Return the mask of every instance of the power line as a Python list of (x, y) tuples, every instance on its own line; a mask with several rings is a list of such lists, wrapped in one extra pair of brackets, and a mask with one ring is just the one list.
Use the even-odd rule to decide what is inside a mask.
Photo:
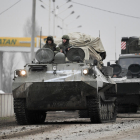
[[(50, 10), (46, 9), (46, 7), (45, 8), (42, 4), (41, 7), (47, 10), (48, 11)], [(58, 18), (62, 20), (64, 20), (59, 16), (57, 15)], [(46, 3), (41, 0), (38, 0), (44, 3), (46, 5)], [(51, 14), (54, 15), (54, 12), (52, 10)], [(67, 3), (68, 2), (64, 3), (63, 5)], [(60, 8), (62, 6), (61, 4)], [(55, 14), (55, 16), (56, 16), (56, 15)]]
[(20, 0), (14, 4), (2, 12), (0, 14), (1, 15), (5, 12), (7, 11), (20, 2), (22, 0)]
[(77, 4), (87, 7), (91, 8), (102, 11), (107, 12), (114, 14), (115, 14), (128, 17), (140, 19), (140, 17), (137, 17), (129, 15), (124, 14), (111, 11), (102, 9), (100, 8), (95, 7), (83, 4), (72, 1), (70, 2), (72, 2), (76, 4)]
[(50, 6), (44, 2), (45, 1), (39, 0), (41, 2), (48, 7)]

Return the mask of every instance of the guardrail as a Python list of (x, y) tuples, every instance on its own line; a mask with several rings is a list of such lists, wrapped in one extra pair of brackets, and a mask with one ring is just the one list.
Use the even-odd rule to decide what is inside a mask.
[(13, 95), (11, 94), (6, 94), (8, 93), (1, 94), (0, 92), (0, 117), (4, 117), (13, 116), (14, 115), (13, 102)]

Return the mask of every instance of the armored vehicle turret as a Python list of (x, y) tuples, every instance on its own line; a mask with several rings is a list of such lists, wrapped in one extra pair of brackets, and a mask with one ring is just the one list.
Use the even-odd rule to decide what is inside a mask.
[(113, 80), (117, 83), (117, 87), (118, 105), (118, 112), (121, 113), (136, 113), (140, 104), (140, 85), (139, 87), (140, 79), (140, 41), (138, 37), (132, 37), (126, 38), (128, 37), (123, 37), (122, 40), (121, 53), (122, 53), (119, 57), (118, 61), (115, 62), (117, 63), (110, 66), (114, 68)]
[[(67, 53), (66, 55), (60, 52), (56, 53), (49, 49), (39, 49), (36, 53), (36, 58), (37, 62), (25, 65), (24, 69), (15, 70), (15, 76), (13, 84), (14, 110), (16, 118), (18, 124), (30, 124), (43, 123), (46, 117), (47, 111), (62, 111), (80, 110), (79, 114), (83, 117), (90, 118), (92, 123), (98, 123), (114, 121), (116, 120), (116, 98), (114, 97), (116, 94), (115, 88), (115, 84), (111, 77), (113, 73), (113, 68), (109, 67), (102, 66), (96, 57), (95, 53), (93, 53), (91, 49), (87, 47), (72, 47)], [(85, 111), (86, 115), (84, 116)]]

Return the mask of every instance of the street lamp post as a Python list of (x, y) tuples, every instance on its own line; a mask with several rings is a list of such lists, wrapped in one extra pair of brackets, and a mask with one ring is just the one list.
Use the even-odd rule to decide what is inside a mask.
[[(58, 15), (62, 14), (63, 13), (67, 10), (73, 7), (73, 5), (70, 5), (68, 8), (59, 13), (58, 14), (59, 6), (55, 7), (57, 8), (56, 15), (56, 25), (58, 20)], [(57, 35), (57, 27), (56, 29), (56, 37)], [(61, 17), (60, 19), (62, 20)]]
[(67, 30), (66, 31), (68, 34), (68, 25), (72, 23), (80, 17), (80, 15), (78, 15), (75, 20), (74, 20), (68, 24), (66, 26)]
[(64, 3), (57, 8), (59, 8), (63, 6), (69, 2), (71, 2), (71, 0), (68, 0), (68, 1)]
[[(56, 13), (55, 17), (56, 15), (56, 25), (58, 28), (57, 24), (58, 25), (57, 21), (58, 23), (58, 11), (59, 7), (57, 5), (56, 10), (55, 15)], [(57, 35), (57, 27), (56, 29), (56, 37)]]
[(63, 28), (58, 25), (57, 27), (61, 29)]
[(53, 11), (54, 15), (54, 19), (53, 26), (54, 24), (53, 31), (53, 36), (55, 36), (55, 0), (53, 0), (53, 6), (54, 10)]
[(68, 34), (68, 24), (66, 24), (66, 34)]
[[(51, 16), (51, 0), (49, 0), (49, 5), (48, 5), (41, 0), (39, 1), (46, 5), (46, 7), (43, 5), (40, 6), (45, 9), (47, 10), (48, 8), (49, 6), (49, 9), (48, 12), (49, 10), (48, 15), (49, 15), (48, 18), (49, 16), (48, 23), (48, 35), (50, 35), (50, 28)], [(47, 8), (47, 9), (46, 9), (46, 8)]]
[(72, 11), (68, 16), (63, 19), (62, 20), (62, 36), (64, 33), (64, 20), (68, 18), (70, 15), (74, 14), (74, 11)]
[(0, 90), (4, 89), (3, 88), (2, 86), (3, 80), (2, 81), (3, 77), (2, 76), (3, 64), (2, 60), (3, 56), (3, 52), (0, 52)]
[(81, 28), (83, 26), (81, 25), (80, 25), (76, 27), (68, 29), (66, 24), (66, 28), (63, 30), (66, 30), (67, 35), (68, 34), (68, 30), (76, 29), (77, 28)]
[[(78, 26), (74, 28), (70, 28), (69, 31), (71, 29), (81, 28), (83, 26), (81, 25)], [(65, 30), (69, 30), (68, 29), (69, 28), (65, 28)]]
[(35, 31), (35, 18), (36, 4), (36, 0), (32, 0), (33, 5), (32, 6), (32, 28), (31, 41), (31, 63), (34, 59), (34, 45)]
[(76, 28), (81, 28), (83, 26), (80, 25)]
[[(53, 30), (53, 34), (55, 36), (55, 23), (57, 23), (55, 22), (55, 16), (57, 21), (58, 16), (57, 16), (58, 14), (56, 14), (56, 10), (55, 10), (55, 0), (52, 0), (53, 1), (54, 10), (52, 12), (54, 14), (54, 24), (53, 25), (54, 25), (54, 28), (53, 28), (54, 30)], [(48, 25), (49, 25), (48, 34), (50, 34), (50, 21), (52, 20), (50, 18), (51, 17), (51, 0), (49, 0), (49, 24)], [(65, 3), (59, 6), (57, 6), (57, 9), (59, 9), (59, 8), (72, 1), (71, 0), (67, 0), (67, 2), (65, 2)], [(73, 5), (71, 5), (66, 10), (74, 6)], [(47, 10), (42, 4), (41, 7)], [(46, 5), (42, 0), (39, 1), (42, 2)], [(63, 12), (65, 12), (63, 11)], [(60, 13), (59, 14), (60, 14)]]
[[(70, 6), (61, 12), (56, 15), (59, 15), (63, 13), (67, 10), (73, 7), (73, 5), (70, 5)], [(58, 9), (59, 9), (59, 8), (58, 7)]]
[(51, 0), (49, 0), (49, 22), (48, 26), (49, 24), (48, 29), (48, 35), (50, 35), (50, 28), (51, 16)]

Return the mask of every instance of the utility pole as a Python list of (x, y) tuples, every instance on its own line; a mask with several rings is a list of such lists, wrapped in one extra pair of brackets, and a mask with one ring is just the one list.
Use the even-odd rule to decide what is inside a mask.
[(35, 56), (34, 51), (34, 47), (35, 41), (34, 43), (35, 33), (35, 18), (36, 4), (36, 0), (32, 0), (32, 28), (31, 41), (31, 63), (33, 61)]
[(3, 81), (2, 78), (3, 80), (2, 76), (3, 64), (2, 60), (3, 52), (0, 52), (0, 89), (1, 91), (3, 89), (2, 85)]
[(64, 33), (64, 20), (70, 16), (71, 15), (75, 13), (73, 10), (68, 16), (63, 19), (62, 20), (62, 36)]
[(64, 19), (62, 19), (62, 35), (64, 35)]
[(68, 24), (66, 24), (66, 34), (68, 34)]
[(53, 12), (54, 16), (54, 20), (53, 25), (54, 25), (53, 30), (53, 36), (55, 36), (55, 0), (53, 0), (53, 10), (54, 8)]
[[(58, 23), (57, 23), (58, 22), (58, 16), (56, 15), (56, 25), (57, 25)], [(56, 27), (56, 37), (57, 37), (58, 31)], [(57, 26), (56, 26), (57, 27)]]
[(57, 24), (58, 20), (58, 15), (59, 7), (57, 5), (56, 9), (56, 13), (55, 11), (56, 17), (56, 34), (55, 32), (57, 38), (58, 29), (57, 31), (57, 26), (58, 22)]
[(51, 17), (51, 0), (49, 0), (49, 22), (48, 26), (49, 24), (48, 29), (49, 27), (48, 31), (48, 35), (50, 35), (50, 29)]
[(41, 45), (42, 33), (42, 28), (41, 26), (40, 35), (40, 47), (41, 49)]

